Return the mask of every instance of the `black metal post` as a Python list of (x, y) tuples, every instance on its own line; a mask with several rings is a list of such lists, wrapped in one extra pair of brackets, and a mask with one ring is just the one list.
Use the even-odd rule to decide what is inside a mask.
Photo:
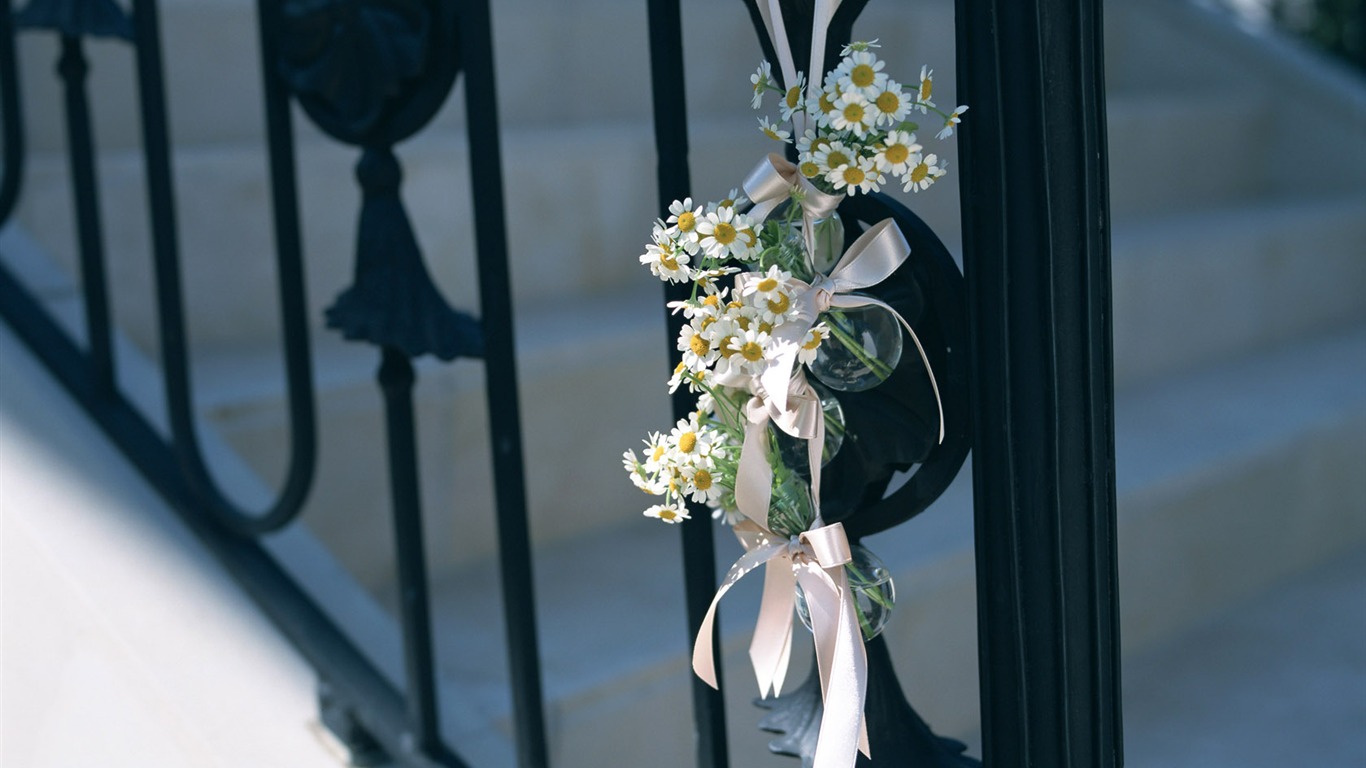
[(1101, 0), (957, 0), (959, 92), (974, 111), (961, 136), (964, 256), (971, 318), (975, 420), (974, 467), (984, 763), (995, 768), (1113, 768), (1122, 764), (1115, 525), (1111, 303)]
[(510, 278), (508, 263), (501, 157), (491, 25), (487, 0), (471, 0), (461, 10), (461, 41), (464, 62), (471, 177), (478, 180), (478, 193), (473, 198), (485, 363), (485, 378), (496, 492), (500, 574), (503, 587), (518, 762), (520, 768), (543, 768), (549, 764), (536, 616), (531, 544), (527, 513)]
[(4, 138), (0, 154), (3, 165), (0, 169), (0, 226), (7, 221), (17, 202), (22, 174), (24, 156), (23, 135), (18, 87), (18, 69), (15, 48), (15, 24), (8, 0), (0, 5), (0, 137)]
[(64, 82), (70, 169), (80, 258), (87, 341), (91, 362), (92, 382), (96, 392), (108, 395), (114, 389), (114, 368), (106, 278), (104, 265), (103, 238), (98, 205), (98, 189), (94, 160), (94, 148), (86, 87), (88, 68), (81, 37), (62, 34), (58, 71)]
[[(658, 211), (665, 212), (672, 201), (689, 195), (688, 141), (680, 6), (678, 0), (650, 0), (648, 7), (655, 137), (657, 153)], [(716, 589), (716, 561), (712, 523), (703, 506), (695, 505), (693, 518), (681, 525), (688, 638), (695, 638)], [(723, 696), (695, 676), (691, 676), (697, 766), (701, 768), (724, 768), (729, 765)], [(672, 396), (675, 418), (682, 418), (695, 407), (694, 398), (682, 387)], [(688, 299), (684, 286), (669, 283), (664, 290), (668, 301)], [(670, 341), (678, 337), (683, 316), (668, 314), (666, 319)], [(670, 342), (670, 366), (677, 365), (682, 357)], [(716, 669), (718, 683), (724, 686), (721, 666)], [(718, 620), (711, 643), (720, 635)]]
[(412, 393), (415, 377), (411, 362), (403, 352), (387, 346), (383, 348), (378, 378), (385, 401), (389, 471), (393, 512), (401, 623), (403, 628), (407, 710), (412, 739), (412, 751), (435, 755), (441, 748), (435, 684), (430, 613), (417, 467), (416, 434), (413, 415)]

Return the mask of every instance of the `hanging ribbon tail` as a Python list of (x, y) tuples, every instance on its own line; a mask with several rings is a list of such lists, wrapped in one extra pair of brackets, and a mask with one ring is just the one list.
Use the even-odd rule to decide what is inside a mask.
[(808, 87), (808, 98), (816, 98), (821, 90), (820, 82), (825, 74), (824, 59), (828, 28), (842, 0), (816, 0), (813, 11), (813, 24), (811, 46), (808, 65), (812, 74)]
[(801, 541), (814, 553), (814, 561), (796, 565), (796, 577), (804, 592), (810, 616), (822, 688), (824, 708), (814, 760), (819, 768), (853, 768), (857, 751), (868, 755), (864, 710), (867, 681), (867, 659), (844, 567), (851, 557), (847, 538), (841, 525), (837, 523), (802, 534)]
[(796, 578), (787, 559), (775, 557), (766, 562), (763, 595), (749, 653), (759, 686), (761, 698), (767, 698), (770, 692), (776, 697), (781, 691), (790, 662), (793, 639), (793, 619)]
[(914, 343), (930, 382), (936, 400), (938, 419), (938, 443), (942, 444), (945, 437), (945, 422), (942, 401), (934, 372), (923, 346), (914, 330), (906, 320), (891, 306), (875, 298), (864, 296), (851, 296), (835, 295), (831, 301), (831, 306), (850, 308), (872, 305), (881, 307), (889, 311), (898, 321)]
[(719, 587), (699, 628), (693, 648), (692, 665), (695, 674), (714, 689), (720, 689), (716, 678), (713, 639), (715, 612), (721, 600), (732, 587), (753, 570), (773, 558), (785, 554), (787, 545), (786, 541), (773, 541), (761, 538), (770, 541), (747, 552), (734, 563)]
[(767, 457), (768, 451), (767, 423), (769, 419), (767, 406), (761, 398), (755, 396), (745, 406), (746, 420), (745, 435), (736, 472), (735, 489), (736, 506), (743, 515), (760, 527), (767, 529), (768, 523), (767, 517), (772, 485), (773, 471)]

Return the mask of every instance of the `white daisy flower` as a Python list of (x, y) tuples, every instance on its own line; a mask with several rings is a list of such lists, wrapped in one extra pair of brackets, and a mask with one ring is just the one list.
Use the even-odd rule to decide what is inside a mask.
[(696, 229), (697, 220), (702, 214), (702, 206), (694, 207), (690, 197), (680, 201), (675, 200), (668, 208), (670, 215), (666, 223), (672, 225), (671, 230), (681, 239), (696, 242), (697, 238)]
[(881, 171), (898, 176), (902, 176), (910, 170), (910, 159), (922, 150), (922, 146), (916, 142), (916, 137), (914, 133), (894, 130), (889, 132), (881, 144), (875, 157), (878, 166)]
[(814, 361), (821, 344), (829, 335), (829, 328), (823, 321), (808, 330), (799, 346), (797, 356), (799, 363), (808, 364)]
[(864, 51), (881, 47), (878, 43), (879, 39), (876, 38), (870, 41), (858, 41), (852, 42), (844, 46), (841, 51), (841, 57), (849, 57), (853, 52)]
[(808, 128), (801, 137), (797, 138), (795, 146), (800, 155), (804, 155), (813, 151), (813, 146), (817, 147), (827, 142), (828, 140), (819, 136), (815, 130)]
[(710, 505), (715, 504), (723, 494), (725, 490), (719, 483), (715, 468), (710, 466), (684, 467), (683, 475), (686, 482), (685, 487), (687, 495), (691, 501)]
[(933, 86), (932, 78), (933, 76), (933, 70), (923, 65), (920, 76), (920, 83), (917, 91), (915, 107), (919, 109), (922, 113), (928, 113), (928, 108), (936, 106), (932, 100)]
[(824, 175), (836, 168), (849, 164), (856, 159), (857, 153), (840, 141), (830, 141), (814, 151), (811, 160), (815, 163), (820, 174)]
[(640, 264), (648, 265), (652, 273), (663, 281), (683, 283), (688, 281), (690, 274), (688, 267), (690, 255), (674, 241), (666, 237), (646, 246), (646, 253), (639, 257)]
[(825, 177), (827, 182), (833, 185), (836, 192), (843, 190), (848, 194), (865, 193), (878, 191), (886, 179), (878, 168), (873, 158), (861, 157), (849, 163), (829, 171)]
[(760, 109), (765, 91), (775, 87), (769, 62), (763, 60), (757, 70), (750, 78), (753, 88), (753, 94), (751, 104), (754, 109)]
[(784, 143), (791, 143), (791, 136), (790, 132), (780, 129), (777, 125), (770, 123), (769, 119), (765, 117), (758, 120), (761, 131), (764, 135), (771, 139)]
[(876, 108), (859, 92), (845, 92), (834, 102), (835, 110), (830, 116), (829, 120), (831, 128), (842, 131), (849, 131), (861, 138), (871, 129), (876, 119)]
[(764, 302), (776, 300), (787, 288), (788, 283), (792, 274), (773, 264), (758, 280), (751, 280), (746, 283), (741, 295), (753, 302)]
[(803, 73), (798, 73), (797, 82), (788, 88), (780, 105), (781, 119), (790, 122), (796, 113), (805, 111), (805, 101), (803, 97), (806, 81)]
[(753, 230), (753, 224), (746, 216), (736, 213), (733, 206), (724, 206), (705, 215), (698, 225), (700, 244), (707, 254), (713, 258), (735, 258), (742, 261), (750, 257), (757, 238)]
[(715, 434), (713, 430), (700, 426), (695, 413), (684, 419), (680, 419), (667, 438), (668, 453), (673, 462), (686, 465), (710, 453)]
[(805, 112), (814, 117), (818, 126), (822, 128), (828, 128), (832, 117), (835, 111), (835, 101), (840, 95), (838, 88), (828, 84), (818, 95), (815, 99), (808, 100)]
[(730, 338), (728, 343), (734, 354), (729, 358), (731, 366), (738, 366), (741, 372), (753, 376), (758, 376), (767, 365), (766, 353), (770, 338), (768, 334), (756, 327), (743, 331)]
[(926, 189), (946, 173), (946, 165), (937, 165), (938, 159), (934, 153), (922, 157), (918, 154), (912, 157), (910, 170), (905, 177), (905, 184), (903, 191), (918, 191)]
[(656, 505), (652, 506), (644, 511), (644, 516), (656, 518), (668, 523), (673, 524), (679, 523), (690, 518), (686, 507), (679, 503), (674, 504)]
[(646, 447), (643, 465), (646, 471), (652, 475), (660, 471), (667, 461), (668, 455), (668, 448), (664, 436), (658, 432), (651, 432), (645, 440)]
[(966, 105), (959, 105), (948, 117), (942, 130), (935, 137), (939, 139), (945, 139), (949, 137), (953, 134), (953, 127), (961, 122), (961, 115), (970, 108)]
[(874, 108), (876, 118), (874, 122), (878, 125), (897, 125), (902, 121), (911, 108), (911, 100), (907, 98), (902, 86), (889, 78), (881, 91), (870, 100)]
[(844, 59), (836, 70), (839, 74), (837, 81), (840, 91), (845, 95), (857, 93), (867, 99), (874, 98), (887, 80), (887, 75), (881, 72), (886, 63), (877, 59), (875, 55), (866, 51), (854, 51)]
[(700, 317), (692, 323), (682, 327), (677, 343), (677, 349), (683, 353), (682, 362), (692, 371), (699, 371), (705, 369), (714, 361), (718, 354), (707, 337), (699, 333)]

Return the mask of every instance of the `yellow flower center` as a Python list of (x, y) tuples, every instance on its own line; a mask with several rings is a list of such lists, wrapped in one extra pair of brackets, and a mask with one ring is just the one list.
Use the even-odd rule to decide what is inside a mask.
[(719, 297), (714, 294), (705, 297), (702, 302), (704, 306), (715, 308), (719, 305)]
[(760, 292), (769, 292), (775, 290), (778, 285), (778, 279), (770, 277), (762, 280), (756, 285), (756, 290)]
[(747, 245), (752, 246), (757, 242), (757, 236), (752, 228), (746, 228), (739, 231), (740, 235)]
[(851, 103), (846, 106), (843, 111), (843, 116), (845, 120), (851, 123), (862, 123), (865, 118), (865, 111), (863, 105), (856, 103)]
[(818, 137), (811, 142), (809, 151), (813, 154), (822, 148), (828, 146), (830, 142), (826, 137)]
[(894, 91), (886, 91), (877, 97), (876, 104), (880, 111), (890, 114), (895, 112), (901, 105), (901, 101), (900, 94)]
[(762, 332), (767, 334), (771, 334), (773, 330), (773, 325), (770, 323), (761, 321), (758, 326), (758, 329)]
[(694, 212), (685, 211), (678, 216), (677, 225), (680, 231), (685, 232), (690, 232), (694, 229), (696, 222)]
[(707, 470), (699, 469), (694, 473), (693, 480), (693, 485), (699, 490), (707, 490), (712, 486), (713, 482), (711, 475)]
[(665, 452), (665, 448), (661, 445), (656, 445), (652, 452), (652, 461), (659, 461), (663, 456)]
[(721, 201), (717, 204), (719, 208), (726, 208), (733, 207), (735, 202), (733, 199), (728, 198)]
[(819, 167), (816, 163), (809, 161), (805, 161), (798, 167), (802, 175), (807, 178), (815, 178), (819, 173)]
[(691, 453), (696, 447), (697, 438), (694, 432), (689, 431), (681, 434), (678, 441), (679, 450), (684, 453)]
[(885, 156), (888, 161), (893, 164), (900, 164), (905, 162), (909, 156), (909, 148), (902, 144), (894, 144), (886, 149)]
[(749, 330), (751, 325), (751, 321), (749, 317), (741, 316), (734, 319), (736, 323), (742, 330)]
[(843, 165), (846, 165), (850, 162), (848, 156), (841, 152), (835, 151), (827, 153), (827, 165), (833, 169)]
[(686, 364), (681, 362), (676, 365), (674, 372), (675, 375), (682, 374), (686, 368)]
[(736, 239), (738, 233), (733, 225), (723, 222), (718, 222), (713, 229), (712, 237), (722, 245), (728, 245)]
[(928, 164), (922, 163), (913, 168), (910, 174), (910, 178), (912, 182), (919, 182), (923, 180), (927, 177), (929, 171)]
[(818, 106), (822, 113), (827, 114), (831, 113), (835, 111), (835, 106), (826, 93), (822, 93), (818, 100)]
[(710, 348), (709, 344), (704, 338), (699, 335), (694, 334), (689, 342), (689, 346), (692, 352), (699, 357), (706, 355)]
[(763, 350), (760, 344), (756, 342), (747, 342), (740, 348), (740, 353), (747, 361), (756, 362), (763, 358)]
[(850, 81), (857, 87), (862, 88), (867, 87), (873, 83), (875, 79), (875, 72), (872, 66), (868, 64), (858, 64), (850, 71)]
[(667, 521), (672, 521), (677, 518), (677, 514), (671, 509), (666, 508), (661, 510), (658, 512), (660, 519)]
[(813, 330), (811, 334), (812, 338), (811, 341), (807, 342), (802, 345), (802, 348), (808, 350), (814, 350), (821, 344), (823, 337), (822, 331), (817, 330)]
[(666, 253), (662, 253), (660, 257), (660, 263), (666, 270), (677, 270), (679, 266), (676, 258), (670, 254)]
[(855, 166), (847, 166), (843, 172), (843, 177), (846, 184), (850, 186), (855, 186), (864, 182), (866, 175), (863, 170)]
[(920, 101), (927, 101), (930, 99), (932, 91), (932, 80), (928, 79), (923, 80), (920, 86), (919, 95)]
[(768, 301), (767, 305), (770, 312), (777, 314), (785, 314), (789, 309), (791, 304), (790, 299), (786, 294), (778, 293), (776, 299)]
[(722, 341), (720, 348), (721, 353), (724, 358), (730, 358), (735, 352), (731, 344), (735, 337), (733, 336), (727, 336)]
[(795, 110), (800, 102), (801, 96), (799, 87), (794, 85), (786, 92), (785, 101), (789, 109)]

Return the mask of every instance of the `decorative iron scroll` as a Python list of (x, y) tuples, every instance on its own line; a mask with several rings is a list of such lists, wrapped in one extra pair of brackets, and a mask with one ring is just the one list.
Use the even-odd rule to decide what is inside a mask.
[(355, 173), (364, 194), (357, 239), (354, 281), (327, 311), (327, 324), (351, 340), (363, 340), (416, 357), (430, 353), (443, 360), (483, 356), (483, 334), (476, 319), (451, 308), (436, 288), (426, 268), (400, 196), (401, 168), (392, 147), (429, 123), (450, 92), (459, 68), (459, 31), (454, 3), (419, 0), (294, 0), (284, 4), (278, 63), (282, 76), (310, 118), (334, 139), (363, 148)]

